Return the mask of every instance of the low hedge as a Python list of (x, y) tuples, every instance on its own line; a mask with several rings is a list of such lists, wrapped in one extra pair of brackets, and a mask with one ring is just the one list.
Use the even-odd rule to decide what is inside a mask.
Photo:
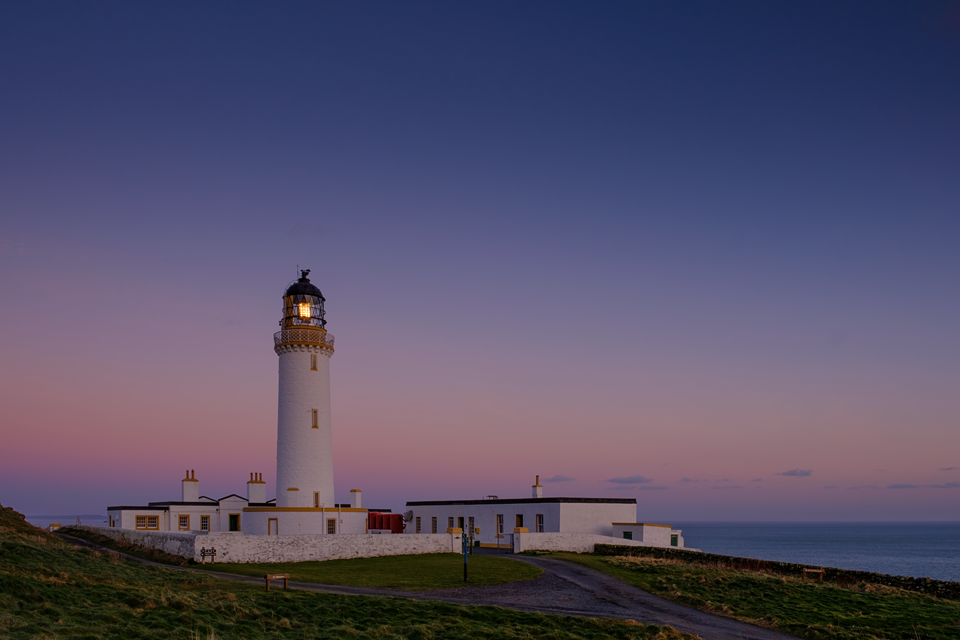
[(727, 570), (757, 572), (796, 577), (802, 577), (804, 569), (824, 570), (823, 579), (835, 583), (841, 587), (859, 583), (877, 584), (954, 600), (960, 600), (960, 583), (952, 581), (944, 581), (904, 576), (895, 576), (871, 572), (841, 569), (802, 564), (728, 556), (681, 549), (654, 547), (643, 547), (597, 544), (595, 550), (596, 555), (648, 557), (677, 560), (688, 564), (714, 567)]

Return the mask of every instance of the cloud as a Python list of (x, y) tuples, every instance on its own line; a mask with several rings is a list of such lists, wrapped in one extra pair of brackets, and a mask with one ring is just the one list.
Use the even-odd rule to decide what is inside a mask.
[(880, 487), (876, 485), (859, 485), (861, 486), (857, 486), (847, 487), (848, 490), (869, 489), (879, 489)]
[(715, 490), (726, 489), (742, 489), (742, 486), (735, 486), (725, 485), (723, 486), (714, 486), (709, 488)]
[(943, 489), (960, 488), (960, 482), (948, 482), (943, 484), (925, 485), (926, 487)]
[(550, 478), (546, 478), (541, 481), (546, 482), (552, 483), (557, 482), (565, 482), (574, 481), (575, 478), (570, 477), (560, 474), (558, 474)]
[(952, 467), (947, 467), (939, 468), (940, 471), (949, 471), (960, 470), (960, 467), (950, 466)]
[(795, 469), (782, 472), (775, 474), (777, 475), (783, 476), (800, 477), (806, 477), (812, 475), (812, 470)]
[(639, 475), (631, 475), (633, 476), (621, 477), (617, 477), (602, 481), (619, 484), (643, 484), (652, 482), (652, 479)]
[(885, 487), (888, 489), (915, 489), (922, 488), (918, 485), (911, 484), (895, 483), (897, 484), (892, 484)]
[(638, 490), (665, 490), (669, 488), (666, 486), (640, 486), (635, 488)]
[(708, 480), (699, 478), (697, 479), (693, 479), (686, 477), (685, 477), (680, 480), (681, 483), (692, 483), (709, 482)]
[(761, 482), (764, 480), (761, 478), (756, 478), (752, 480), (750, 481), (752, 482)]

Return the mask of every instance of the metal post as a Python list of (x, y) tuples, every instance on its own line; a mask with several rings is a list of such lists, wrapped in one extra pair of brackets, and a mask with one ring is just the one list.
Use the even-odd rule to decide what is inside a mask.
[(461, 533), (462, 537), (464, 566), (463, 564), (464, 574), (464, 582), (467, 582), (468, 578), (468, 568), (467, 561), (468, 557), (467, 548), (467, 536)]

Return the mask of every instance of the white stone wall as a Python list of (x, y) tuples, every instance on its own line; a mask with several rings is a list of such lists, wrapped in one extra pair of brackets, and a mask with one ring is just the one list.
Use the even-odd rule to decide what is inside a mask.
[[(331, 425), (329, 364), (332, 353), (329, 349), (306, 345), (290, 345), (278, 347), (279, 363), (277, 477), (277, 507), (313, 507), (314, 492), (319, 492), (319, 502), (328, 505), (335, 505)], [(312, 412), (315, 408), (318, 412), (318, 428), (312, 428)], [(317, 370), (311, 370), (311, 354), (316, 354)], [(299, 491), (287, 491), (294, 487)]]
[(242, 533), (216, 533), (212, 534), (132, 531), (106, 527), (82, 526), (78, 528), (142, 547), (159, 549), (172, 554), (201, 561), (200, 549), (214, 547), (217, 551), (216, 562), (257, 563), (312, 561), (400, 555), (462, 552), (461, 536), (456, 534), (390, 535), (345, 534), (341, 535), (267, 536), (246, 535)]
[(146, 548), (157, 549), (175, 555), (188, 558), (194, 558), (196, 546), (195, 542), (198, 537), (206, 538), (206, 535), (201, 535), (195, 532), (145, 531), (81, 525), (74, 528), (103, 535), (114, 540)]
[(380, 535), (346, 534), (342, 535), (274, 536), (206, 536), (204, 542), (217, 548), (217, 562), (255, 563), (266, 562), (297, 562), (399, 555), (442, 553), (461, 553), (461, 536), (448, 534), (394, 535)]
[(593, 534), (575, 533), (519, 533), (513, 535), (513, 549), (514, 553), (537, 550), (552, 551), (564, 551), (580, 553), (593, 553), (596, 544), (612, 544), (630, 546), (659, 546), (635, 540), (628, 540)]

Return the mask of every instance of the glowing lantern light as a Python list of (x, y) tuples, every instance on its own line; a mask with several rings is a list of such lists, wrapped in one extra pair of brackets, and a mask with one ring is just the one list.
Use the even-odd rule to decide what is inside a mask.
[(311, 316), (310, 305), (309, 303), (299, 303), (298, 308), (299, 306), (299, 316), (302, 318), (308, 318)]

